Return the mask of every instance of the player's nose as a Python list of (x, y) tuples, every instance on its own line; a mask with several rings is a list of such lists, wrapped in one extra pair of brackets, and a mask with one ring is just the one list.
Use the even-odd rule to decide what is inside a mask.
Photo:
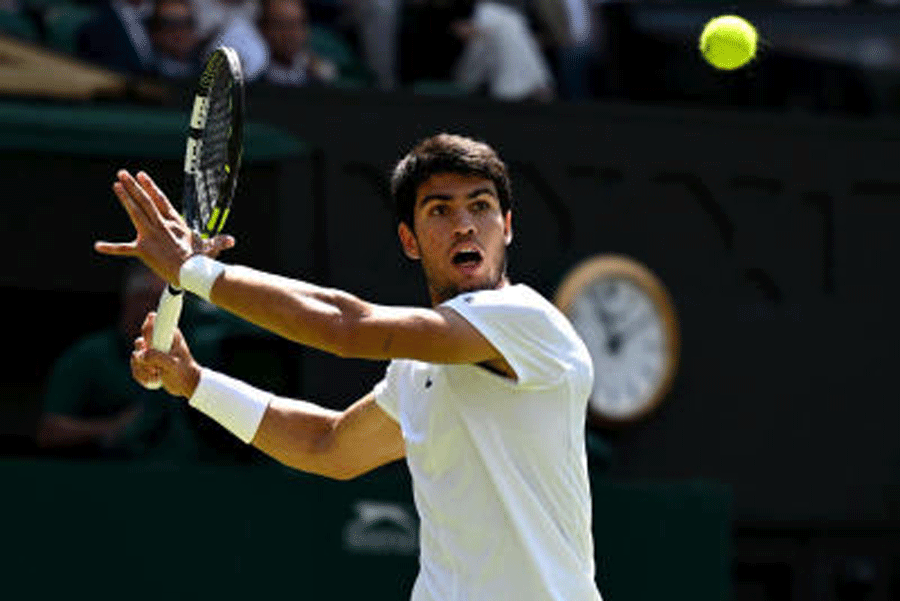
[(476, 233), (476, 225), (473, 217), (467, 210), (459, 210), (454, 212), (454, 232), (459, 236), (470, 235)]

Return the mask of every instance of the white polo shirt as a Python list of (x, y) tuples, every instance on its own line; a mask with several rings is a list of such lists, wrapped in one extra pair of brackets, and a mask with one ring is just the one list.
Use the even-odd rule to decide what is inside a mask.
[(510, 285), (500, 289), (464, 293), (445, 303), (469, 321), (497, 348), (519, 377), (514, 381), (475, 365), (432, 364), (410, 360), (394, 360), (388, 366), (386, 376), (374, 389), (376, 400), (401, 426), (420, 520), (420, 571), (413, 590), (412, 601), (596, 601), (601, 598), (595, 586), (590, 494), (584, 436), (586, 402), (593, 376), (589, 352), (568, 321), (550, 302), (525, 285)]

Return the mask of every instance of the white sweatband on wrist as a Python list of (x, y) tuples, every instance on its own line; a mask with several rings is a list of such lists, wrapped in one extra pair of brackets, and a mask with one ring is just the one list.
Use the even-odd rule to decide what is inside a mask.
[(226, 265), (199, 253), (187, 259), (180, 268), (179, 275), (180, 287), (193, 293), (209, 302), (211, 290), (216, 279), (224, 272)]
[(219, 423), (245, 443), (249, 443), (253, 440), (273, 395), (229, 376), (204, 368), (201, 372), (200, 381), (189, 401), (189, 405), (197, 409)]

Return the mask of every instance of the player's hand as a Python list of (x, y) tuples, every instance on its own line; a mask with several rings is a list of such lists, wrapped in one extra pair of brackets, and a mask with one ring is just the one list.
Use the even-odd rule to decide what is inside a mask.
[(137, 257), (167, 282), (179, 285), (179, 271), (182, 264), (189, 256), (201, 253), (215, 258), (222, 250), (235, 246), (232, 236), (217, 236), (207, 241), (191, 230), (150, 176), (143, 172), (138, 173), (136, 178), (124, 169), (117, 172), (117, 180), (113, 185), (113, 191), (127, 213), (136, 231), (136, 238), (128, 243), (95, 242), (95, 250), (106, 255)]
[(182, 333), (176, 327), (171, 350), (167, 353), (151, 348), (149, 342), (152, 338), (155, 312), (150, 312), (142, 325), (141, 336), (135, 340), (131, 360), (132, 375), (138, 383), (146, 387), (148, 382), (161, 381), (164, 389), (172, 395), (190, 398), (199, 382), (201, 369), (192, 356)]
[(204, 239), (200, 237), (195, 237), (199, 244), (195, 244), (196, 253), (203, 254), (211, 258), (216, 258), (222, 251), (235, 247), (235, 240), (233, 236), (224, 234), (219, 234), (210, 239)]
[[(191, 254), (203, 254), (215, 259), (222, 251), (235, 247), (235, 240), (232, 236), (223, 234), (217, 235), (210, 239), (205, 239), (196, 232), (190, 231)], [(144, 172), (140, 172), (135, 180), (142, 190), (153, 200), (156, 205), (178, 220), (184, 223), (182, 216), (177, 213), (166, 196), (149, 175)]]

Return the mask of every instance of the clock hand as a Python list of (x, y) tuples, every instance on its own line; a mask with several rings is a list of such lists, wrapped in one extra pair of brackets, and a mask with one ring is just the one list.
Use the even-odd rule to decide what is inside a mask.
[(599, 290), (595, 289), (593, 294), (595, 299), (594, 307), (605, 333), (608, 337), (612, 329), (612, 326), (616, 319), (612, 312), (605, 309), (605, 303)]
[(623, 343), (639, 332), (647, 327), (651, 324), (649, 317), (646, 313), (642, 313), (639, 317), (633, 320), (622, 329), (617, 331), (613, 335), (620, 338), (625, 338), (621, 342)]
[(618, 354), (626, 342), (633, 336), (651, 324), (646, 313), (642, 313), (639, 317), (633, 320), (621, 329), (607, 329), (607, 335), (606, 346), (609, 354), (614, 355)]
[(607, 348), (608, 352), (612, 355), (616, 355), (621, 349), (621, 347), (624, 342), (621, 332), (614, 332), (607, 336)]
[(614, 324), (620, 321), (613, 312), (609, 311), (605, 308), (605, 303), (601, 292), (595, 288), (593, 295), (596, 302), (593, 303), (596, 314), (599, 320), (605, 335), (607, 352), (612, 355), (616, 355), (620, 350), (623, 341), (621, 335), (615, 331)]
[(611, 314), (605, 311), (601, 308), (598, 308), (597, 311), (599, 319), (603, 327), (605, 333), (609, 336), (613, 329), (613, 324), (615, 320)]

